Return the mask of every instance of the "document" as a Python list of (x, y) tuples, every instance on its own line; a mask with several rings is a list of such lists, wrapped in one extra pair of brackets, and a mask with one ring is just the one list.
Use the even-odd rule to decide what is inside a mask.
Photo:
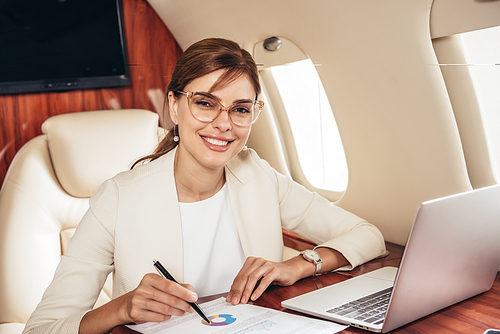
[(138, 332), (146, 334), (193, 333), (222, 334), (239, 334), (250, 333), (254, 334), (270, 332), (284, 334), (327, 334), (336, 333), (348, 327), (327, 321), (314, 319), (278, 311), (271, 309), (248, 304), (240, 304), (234, 306), (226, 302), (224, 297), (199, 305), (211, 320), (210, 324), (203, 320), (199, 315), (195, 313), (180, 317), (173, 317), (167, 321), (159, 323), (155, 323), (151, 322), (137, 325), (128, 325), (126, 326)]

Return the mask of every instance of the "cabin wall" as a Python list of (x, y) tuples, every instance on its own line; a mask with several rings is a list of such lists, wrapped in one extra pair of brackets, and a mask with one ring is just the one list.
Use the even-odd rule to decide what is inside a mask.
[[(230, 2), (222, 0), (198, 1), (148, 0), (171, 31), (182, 48), (205, 37), (220, 37), (232, 39), (251, 52), (260, 41), (273, 36), (280, 36), (291, 40), (316, 64), (338, 125), (346, 156), (349, 174), (347, 190), (337, 204), (375, 224), (382, 232), (386, 240), (404, 245), (418, 207), (424, 201), (472, 189), (454, 113), (432, 44), (432, 38), (454, 33), (500, 24), (500, 1), (440, 0), (403, 1), (397, 0), (359, 0), (355, 1), (321, 0), (307, 2), (299, 0), (277, 1), (258, 0), (243, 2)], [(266, 129), (258, 121), (252, 128), (252, 136), (266, 137)], [(256, 148), (265, 159), (266, 146)], [(281, 97), (269, 95), (271, 102), (277, 102)], [(278, 112), (268, 107), (265, 112)]]
[[(55, 115), (74, 112), (109, 109), (136, 108), (151, 110), (159, 113), (162, 120), (163, 93), (169, 81), (176, 61), (180, 55), (181, 50), (170, 32), (147, 2), (138, 0), (123, 0), (123, 12), (131, 83), (130, 87), (81, 90), (66, 92), (37, 93), (9, 95), (0, 95), (0, 184), (2, 184), (9, 166), (16, 153), (27, 141), (41, 134), (41, 125), (48, 118)], [(170, 121), (168, 117), (165, 124), (167, 128)]]

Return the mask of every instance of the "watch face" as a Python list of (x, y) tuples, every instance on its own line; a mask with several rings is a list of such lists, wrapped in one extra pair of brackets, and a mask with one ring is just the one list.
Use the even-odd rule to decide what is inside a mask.
[(305, 250), (304, 253), (305, 256), (310, 259), (314, 261), (317, 261), (321, 259), (319, 255), (316, 251), (312, 250)]

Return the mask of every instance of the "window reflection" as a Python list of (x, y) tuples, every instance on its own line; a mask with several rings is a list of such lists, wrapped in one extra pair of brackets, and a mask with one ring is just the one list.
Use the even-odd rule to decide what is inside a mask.
[(284, 104), (298, 153), (300, 164), (307, 179), (314, 187), (338, 192), (347, 189), (347, 166), (343, 148), (338, 130), (329, 102), (318, 74), (310, 59), (300, 61), (270, 68), (271, 72)]
[(464, 50), (464, 55), (474, 88), (482, 119), (490, 157), (496, 181), (500, 182), (500, 131), (497, 130), (500, 128), (500, 27), (485, 29), (461, 34), (460, 36)]

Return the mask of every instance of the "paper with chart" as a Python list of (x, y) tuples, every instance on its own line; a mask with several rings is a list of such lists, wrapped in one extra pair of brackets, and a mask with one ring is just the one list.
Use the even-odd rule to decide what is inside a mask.
[(254, 305), (242, 304), (234, 306), (226, 302), (224, 297), (213, 301), (202, 304), (200, 306), (211, 320), (211, 325), (205, 321), (196, 313), (191, 314), (181, 317), (174, 317), (167, 321), (160, 323), (146, 323), (138, 325), (128, 325), (127, 327), (144, 334), (192, 333), (223, 334), (239, 334), (250, 333), (255, 334), (268, 332), (286, 334), (326, 334), (336, 333), (348, 327), (331, 322), (294, 315)]

